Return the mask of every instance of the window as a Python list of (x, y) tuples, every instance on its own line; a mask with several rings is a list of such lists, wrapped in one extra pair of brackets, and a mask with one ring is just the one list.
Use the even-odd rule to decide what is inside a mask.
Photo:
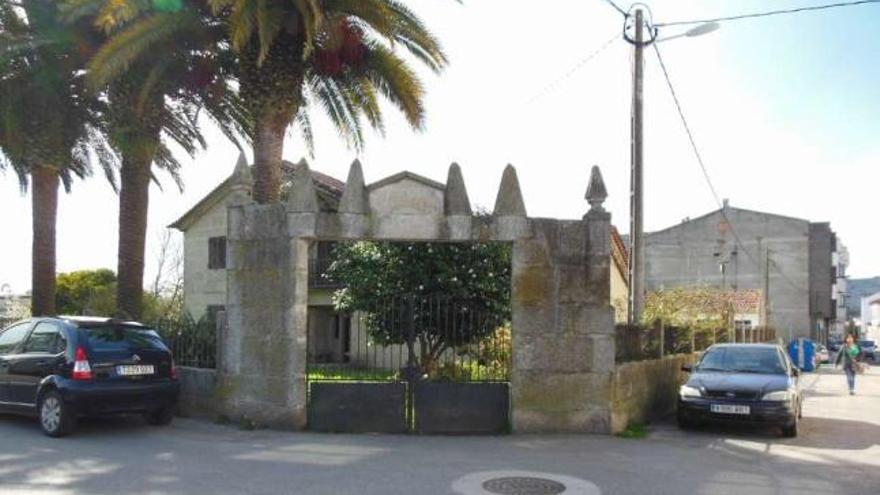
[(27, 334), (31, 324), (29, 323), (22, 323), (11, 327), (4, 331), (0, 336), (0, 355), (7, 354), (14, 351), (18, 345), (22, 342)]
[(215, 237), (209, 238), (209, 260), (208, 269), (226, 269), (226, 236), (221, 237)]
[(735, 320), (734, 325), (736, 331), (749, 330), (753, 329), (752, 328), (752, 321), (750, 320)]
[(95, 352), (128, 350), (151, 349), (168, 350), (164, 343), (155, 331), (148, 328), (132, 327), (121, 325), (104, 325), (85, 329), (88, 336), (90, 347)]
[(49, 322), (40, 322), (35, 328), (26, 342), (23, 353), (42, 353), (55, 354), (60, 352), (65, 348), (59, 345), (59, 340), (63, 342), (63, 339), (56, 324)]
[(713, 348), (705, 353), (698, 367), (698, 371), (707, 372), (737, 372), (769, 374), (786, 374), (786, 368), (776, 349), (769, 347), (739, 346)]

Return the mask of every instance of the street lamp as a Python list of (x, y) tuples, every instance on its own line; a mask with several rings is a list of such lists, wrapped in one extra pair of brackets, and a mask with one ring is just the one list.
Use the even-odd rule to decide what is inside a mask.
[[(644, 216), (643, 205), (643, 57), (644, 47), (653, 43), (684, 36), (694, 37), (710, 33), (720, 28), (718, 23), (712, 22), (700, 24), (681, 34), (658, 40), (656, 26), (649, 26), (647, 40), (644, 28), (651, 22), (645, 20), (646, 5), (636, 4), (630, 8), (631, 14), (627, 14), (624, 24), (623, 38), (634, 46), (633, 89), (631, 123), (631, 180), (630, 203), (630, 263), (628, 277), (628, 322), (633, 325), (641, 321), (641, 316), (644, 305), (645, 269), (643, 220)], [(634, 28), (634, 37), (630, 37), (627, 32), (630, 27)], [(628, 26), (631, 18), (633, 24)]]

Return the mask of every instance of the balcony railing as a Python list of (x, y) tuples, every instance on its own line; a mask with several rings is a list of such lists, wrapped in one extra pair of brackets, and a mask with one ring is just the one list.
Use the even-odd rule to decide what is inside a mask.
[(324, 257), (320, 256), (309, 260), (309, 288), (339, 288), (341, 284), (331, 279), (327, 274), (328, 269), (332, 263), (332, 259), (329, 257)]

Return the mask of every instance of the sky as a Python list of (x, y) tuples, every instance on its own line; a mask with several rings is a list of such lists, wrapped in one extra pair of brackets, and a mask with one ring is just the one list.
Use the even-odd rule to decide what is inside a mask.
[[(472, 204), (492, 209), (504, 166), (515, 165), (530, 217), (579, 218), (589, 209), (584, 197), (591, 165), (600, 166), (610, 195), (606, 204), (622, 233), (628, 229), (629, 150), (632, 47), (621, 39), (622, 17), (603, 0), (552, 0), (545, 2), (518, 0), (413, 0), (408, 2), (443, 42), (451, 64), (440, 76), (420, 70), (427, 91), (425, 131), (414, 133), (389, 105), (385, 135), (369, 134), (365, 150), (359, 154), (341, 142), (327, 120), (315, 111), (316, 154), (308, 159), (313, 168), (344, 180), (353, 158), (360, 158), (368, 184), (405, 169), (444, 182), (450, 162), (460, 163)], [(702, 36), (671, 39), (658, 45), (715, 189), (734, 206), (830, 223), (850, 252), (852, 277), (880, 276), (879, 231), (876, 219), (880, 189), (880, 32), (880, 3), (822, 11), (722, 23), (719, 30)], [(657, 230), (717, 208), (682, 127), (652, 48), (646, 51), (645, 86), (645, 229)], [(99, 173), (60, 196), (57, 233), (58, 271), (116, 266), (118, 199)], [(155, 272), (155, 258), (162, 231), (232, 172), (239, 151), (206, 122), (209, 148), (192, 159), (181, 153), (185, 191), (179, 191), (168, 176), (151, 189), (146, 280)], [(9, 283), (15, 293), (30, 289), (31, 212), (29, 195), (22, 195), (13, 172), (0, 173), (0, 284)], [(648, 0), (655, 23), (706, 18), (827, 3), (823, 0)], [(286, 140), (285, 158), (296, 162), (307, 153), (296, 130)], [(659, 39), (683, 33), (688, 27), (660, 27)], [(616, 40), (584, 63), (590, 54), (616, 36)]]

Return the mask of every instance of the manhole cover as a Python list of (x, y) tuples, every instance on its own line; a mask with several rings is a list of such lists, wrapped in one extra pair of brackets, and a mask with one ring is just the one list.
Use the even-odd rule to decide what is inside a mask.
[(566, 490), (566, 486), (556, 481), (548, 479), (535, 477), (505, 477), (501, 478), (496, 478), (485, 481), (482, 485), (483, 489), (493, 494), (506, 495), (554, 495), (562, 493)]

